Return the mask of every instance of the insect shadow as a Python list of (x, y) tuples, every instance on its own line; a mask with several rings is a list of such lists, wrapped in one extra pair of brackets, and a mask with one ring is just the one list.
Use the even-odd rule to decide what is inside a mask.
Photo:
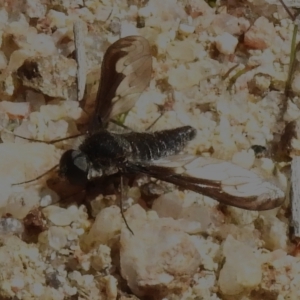
[(142, 174), (174, 184), (184, 189), (193, 191), (210, 197), (222, 203), (248, 210), (268, 210), (281, 205), (284, 200), (284, 192), (274, 183), (275, 179), (270, 181), (251, 171), (229, 162), (208, 157), (180, 154), (189, 141), (193, 140), (196, 135), (196, 129), (190, 126), (185, 126), (173, 129), (154, 132), (140, 132), (118, 133), (110, 132), (107, 128), (108, 122), (118, 115), (127, 112), (134, 106), (140, 95), (149, 84), (152, 72), (152, 60), (149, 43), (146, 39), (140, 36), (128, 36), (117, 41), (108, 48), (104, 56), (101, 69), (101, 81), (96, 98), (96, 106), (85, 137), (78, 149), (67, 150), (61, 157), (58, 167), (59, 175), (75, 185), (85, 185), (99, 178), (107, 178), (112, 175), (118, 174), (122, 176), (129, 174)]

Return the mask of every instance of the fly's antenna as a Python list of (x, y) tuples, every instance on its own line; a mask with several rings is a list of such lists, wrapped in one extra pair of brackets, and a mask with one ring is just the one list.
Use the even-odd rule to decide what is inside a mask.
[(20, 136), (11, 132), (11, 134), (12, 134), (17, 137), (34, 142), (39, 142), (47, 144), (53, 144), (66, 140), (79, 137), (85, 135), (83, 134), (82, 133), (70, 136), (63, 138), (55, 139), (50, 141), (46, 141), (35, 139), (28, 138)]
[(11, 185), (13, 186), (25, 184), (36, 181), (48, 174), (50, 173), (57, 168), (58, 168), (59, 165), (58, 164), (53, 167), (47, 170), (47, 171), (33, 179), (17, 183)]
[(68, 137), (56, 139), (49, 141), (47, 141), (36, 139), (24, 137), (14, 133), (8, 130), (2, 126), (0, 125), (1, 130), (9, 134), (11, 134), (15, 136), (16, 137), (33, 142), (38, 142), (46, 144), (53, 144), (66, 140), (79, 137), (85, 135), (82, 133), (73, 135)]
[(124, 214), (123, 205), (124, 194), (123, 183), (123, 177), (121, 174), (121, 180), (120, 184), (121, 186), (121, 190), (120, 207), (121, 215), (127, 228), (131, 233), (133, 235), (134, 235), (133, 231), (131, 229), (128, 224)]
[[(79, 137), (85, 135), (81, 133), (79, 134), (78, 134), (63, 138), (55, 139), (56, 140), (47, 141), (36, 139), (29, 138), (21, 136), (10, 131), (0, 125), (0, 129), (5, 132), (13, 135), (16, 137), (33, 142), (40, 142), (46, 144), (53, 144), (66, 140)], [(25, 184), (36, 181), (43, 177), (54, 170), (54, 169), (58, 168), (59, 165), (58, 164), (48, 170), (42, 174), (33, 179), (17, 183), (12, 184), (12, 186), (20, 185)]]

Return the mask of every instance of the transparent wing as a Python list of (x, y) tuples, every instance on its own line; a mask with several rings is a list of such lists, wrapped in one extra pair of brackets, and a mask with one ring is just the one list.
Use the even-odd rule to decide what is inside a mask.
[(211, 158), (200, 157), (189, 155), (177, 155), (154, 161), (148, 164), (132, 166), (135, 172), (144, 173), (161, 180), (172, 183), (185, 189), (194, 191), (210, 197), (222, 203), (233, 206), (249, 210), (268, 210), (280, 206), (284, 200), (285, 196), (284, 192), (276, 185), (252, 171), (243, 168), (232, 163)]
[(140, 95), (149, 84), (151, 78), (152, 68), (152, 60), (149, 43), (146, 39), (141, 36), (129, 36), (120, 39), (111, 45), (107, 50), (104, 56), (101, 69), (101, 80), (96, 99), (96, 106), (89, 130), (93, 132), (97, 130), (100, 126), (104, 126), (110, 119), (119, 114), (127, 112), (134, 106)]

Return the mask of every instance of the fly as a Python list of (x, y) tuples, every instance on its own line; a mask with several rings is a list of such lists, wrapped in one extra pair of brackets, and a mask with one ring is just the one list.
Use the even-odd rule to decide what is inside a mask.
[(140, 95), (149, 84), (152, 72), (152, 60), (149, 43), (146, 39), (140, 36), (128, 36), (117, 41), (108, 48), (104, 56), (101, 69), (101, 80), (96, 99), (96, 107), (85, 138), (77, 150), (68, 150), (62, 155), (59, 165), (59, 173), (73, 184), (84, 184), (96, 178), (119, 174), (145, 174), (154, 178), (174, 184), (184, 189), (193, 191), (210, 197), (222, 203), (248, 210), (268, 210), (281, 205), (285, 197), (284, 193), (277, 185), (252, 171), (243, 168), (230, 162), (219, 160), (213, 158), (179, 154), (196, 135), (196, 129), (190, 126), (185, 126), (169, 130), (164, 130), (151, 133), (145, 132), (141, 133), (135, 132), (119, 134), (111, 132), (106, 129), (109, 121), (118, 115), (127, 112), (134, 106)]

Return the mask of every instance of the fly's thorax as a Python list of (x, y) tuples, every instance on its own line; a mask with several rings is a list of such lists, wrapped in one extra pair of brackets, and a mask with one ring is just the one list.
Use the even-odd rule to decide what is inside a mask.
[(109, 132), (106, 130), (102, 130), (89, 136), (86, 139), (79, 148), (81, 152), (85, 153), (88, 158), (90, 162), (92, 167), (97, 170), (103, 168), (107, 169), (108, 168), (119, 165), (120, 163), (124, 163), (129, 155), (130, 155), (131, 149), (130, 143), (120, 134), (116, 134)]

